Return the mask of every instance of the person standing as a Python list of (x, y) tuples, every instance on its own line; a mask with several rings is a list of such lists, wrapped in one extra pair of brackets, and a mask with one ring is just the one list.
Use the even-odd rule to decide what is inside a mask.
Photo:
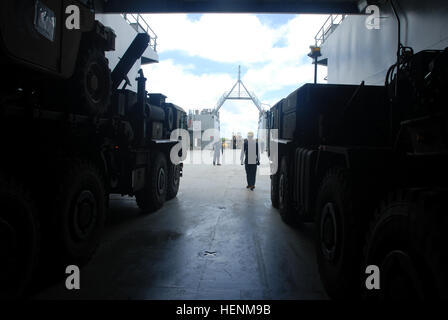
[(213, 152), (214, 150), (213, 157), (213, 165), (217, 165), (220, 166), (220, 157), (222, 150), (222, 144), (221, 139), (213, 144)]
[(244, 141), (241, 151), (241, 155), (240, 157), (241, 161), (241, 165), (245, 165), (246, 176), (247, 180), (247, 188), (253, 191), (255, 188), (256, 175), (257, 167), (260, 163), (259, 161), (260, 157), (259, 153), (258, 142), (254, 137), (253, 132), (249, 132), (246, 139)]

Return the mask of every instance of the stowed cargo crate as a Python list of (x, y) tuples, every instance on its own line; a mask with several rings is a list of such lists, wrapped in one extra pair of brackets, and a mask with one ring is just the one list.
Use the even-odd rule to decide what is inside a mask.
[(280, 114), (279, 119), (273, 121), (274, 128), (279, 128), (279, 138), (284, 139), (293, 139), (303, 146), (323, 144), (381, 146), (387, 144), (389, 113), (386, 102), (385, 88), (380, 86), (366, 86), (319, 84), (306, 84), (292, 93), (280, 103), (276, 104), (273, 109)]

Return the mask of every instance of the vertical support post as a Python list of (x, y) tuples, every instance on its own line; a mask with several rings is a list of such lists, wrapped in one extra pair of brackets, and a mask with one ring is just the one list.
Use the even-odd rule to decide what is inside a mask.
[(308, 55), (309, 57), (313, 59), (314, 67), (314, 82), (316, 85), (317, 81), (317, 69), (318, 57), (320, 57), (321, 56), (320, 47), (316, 46), (310, 46), (311, 51)]
[(137, 140), (139, 145), (143, 145), (145, 140), (146, 134), (146, 119), (145, 115), (146, 95), (147, 94), (146, 89), (146, 80), (147, 80), (144, 76), (143, 70), (140, 68), (138, 78), (136, 79), (137, 83), (137, 107), (138, 123), (138, 127), (136, 131), (137, 135)]
[(146, 96), (146, 92), (145, 88), (147, 79), (144, 76), (143, 71), (141, 68), (138, 72), (139, 75), (136, 80), (138, 85), (137, 88), (137, 102), (139, 109), (138, 113), (143, 117), (144, 115), (144, 105)]

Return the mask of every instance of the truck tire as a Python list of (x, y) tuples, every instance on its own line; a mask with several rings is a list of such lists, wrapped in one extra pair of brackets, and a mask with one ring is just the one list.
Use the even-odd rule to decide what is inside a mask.
[(291, 197), (291, 189), (288, 162), (287, 157), (283, 157), (281, 160), (280, 169), (278, 176), (278, 205), (280, 214), (282, 219), (286, 224), (293, 225), (297, 224), (297, 218), (292, 204)]
[(153, 212), (161, 208), (166, 200), (167, 192), (167, 188), (168, 174), (166, 157), (162, 152), (158, 151), (155, 154), (149, 167), (148, 174), (145, 186), (142, 190), (137, 191), (135, 195), (137, 204), (143, 213), (148, 213)]
[(100, 242), (101, 235), (104, 225), (106, 214), (105, 195), (106, 195), (101, 176), (95, 166), (88, 162), (80, 160), (67, 160), (61, 167), (62, 179), (59, 183), (55, 196), (56, 202), (53, 215), (54, 220), (52, 233), (57, 237), (53, 243), (56, 243), (60, 252), (60, 262), (79, 265), (83, 265), (89, 261), (95, 252)]
[(0, 287), (0, 300), (7, 299), (15, 299), (21, 297), (25, 292), (31, 280), (37, 264), (40, 240), (39, 225), (34, 204), (25, 189), (12, 179), (6, 179), (0, 176)]
[(105, 57), (104, 52), (93, 46), (86, 49), (84, 46), (80, 48), (75, 72), (72, 78), (69, 82), (70, 99), (72, 108), (71, 112), (78, 113), (83, 113), (88, 115), (97, 116), (106, 112), (111, 100), (111, 87), (112, 83), (111, 76), (111, 72), (108, 65), (108, 61)]
[(271, 202), (273, 207), (277, 209), (279, 208), (279, 197), (278, 178), (278, 174), (275, 174), (270, 176), (271, 178)]
[(359, 296), (359, 268), (361, 261), (362, 243), (360, 244), (358, 234), (362, 231), (355, 215), (365, 214), (361, 209), (358, 213), (359, 207), (353, 191), (353, 183), (348, 170), (342, 169), (331, 169), (324, 178), (317, 196), (315, 228), (316, 232), (316, 255), (320, 276), (328, 295), (332, 298), (341, 299)]
[(375, 265), (379, 267), (380, 275), (380, 290), (367, 290), (364, 285), (364, 298), (377, 300), (402, 299), (448, 299), (448, 255), (445, 246), (448, 241), (448, 236), (446, 232), (448, 225), (446, 196), (426, 190), (413, 192), (400, 190), (390, 194), (387, 200), (383, 202), (372, 220), (365, 245), (363, 271), (370, 265)]
[(168, 178), (167, 191), (167, 195), (166, 200), (170, 200), (176, 197), (177, 194), (179, 189), (180, 183), (180, 166), (178, 165), (170, 164), (169, 167)]

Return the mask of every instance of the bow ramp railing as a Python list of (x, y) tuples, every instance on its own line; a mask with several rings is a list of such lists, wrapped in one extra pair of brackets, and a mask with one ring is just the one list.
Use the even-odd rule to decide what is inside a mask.
[(322, 45), (343, 21), (346, 17), (348, 15), (340, 14), (335, 14), (337, 15), (331, 14), (327, 19), (319, 30), (315, 37), (315, 44), (317, 47), (321, 47)]
[(153, 50), (157, 52), (157, 36), (156, 34), (149, 25), (145, 18), (140, 14), (122, 14), (123, 18), (139, 33), (143, 32), (147, 33), (150, 37), (150, 41), (149, 45)]

